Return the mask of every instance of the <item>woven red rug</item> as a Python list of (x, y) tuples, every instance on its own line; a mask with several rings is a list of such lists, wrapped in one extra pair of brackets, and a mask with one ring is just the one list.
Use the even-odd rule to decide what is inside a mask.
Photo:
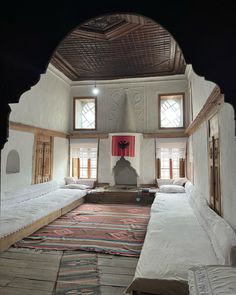
[(49, 224), (28, 237), (16, 243), (14, 247), (24, 247), (37, 249), (58, 250), (82, 250), (99, 252), (127, 256), (139, 256), (143, 244), (150, 215), (150, 206), (111, 204), (89, 204), (87, 203), (80, 206)]

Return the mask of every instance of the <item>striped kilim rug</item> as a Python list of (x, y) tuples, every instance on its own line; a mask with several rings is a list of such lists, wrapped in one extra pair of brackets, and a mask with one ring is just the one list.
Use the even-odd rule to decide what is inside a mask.
[(81, 294), (86, 295), (100, 295), (99, 280), (97, 266), (97, 254), (93, 253), (72, 251), (64, 251), (60, 265), (59, 273), (57, 282), (56, 287), (55, 295), (77, 295)]
[(56, 220), (47, 226), (42, 228), (30, 236), (16, 243), (15, 247), (24, 247), (37, 249), (66, 250), (82, 250), (100, 252), (118, 255), (131, 256), (139, 257), (144, 240), (149, 219), (150, 207), (146, 206), (113, 204), (89, 204), (87, 203), (80, 206)]

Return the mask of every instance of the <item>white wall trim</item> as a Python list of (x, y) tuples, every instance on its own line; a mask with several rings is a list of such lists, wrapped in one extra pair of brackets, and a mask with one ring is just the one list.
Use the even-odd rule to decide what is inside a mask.
[(50, 63), (49, 64), (47, 70), (48, 71), (54, 75), (62, 81), (68, 85), (71, 86), (71, 83), (72, 81), (60, 71)]
[[(188, 73), (192, 70), (191, 65), (188, 65), (186, 69), (186, 70), (185, 74), (166, 76), (151, 77), (133, 78), (129, 78), (105, 80), (99, 80), (101, 81), (96, 80), (96, 84), (101, 86), (110, 84), (111, 85), (116, 85), (122, 83), (152, 83), (156, 83), (165, 81), (167, 82), (186, 81), (188, 78)], [(64, 82), (68, 85), (72, 87), (75, 86), (83, 86), (90, 85), (95, 83), (95, 80), (73, 81), (71, 80), (59, 70), (54, 66), (50, 63), (49, 64), (47, 70), (48, 71)], [(188, 68), (188, 72), (187, 74), (187, 70)]]
[(191, 77), (190, 77), (192, 73), (193, 69), (191, 64), (188, 64), (186, 67), (185, 71), (185, 75), (188, 80), (190, 80)]
[[(166, 82), (187, 81), (186, 75), (184, 74), (183, 75), (163, 76), (159, 77), (155, 77), (135, 78), (116, 79), (112, 80), (99, 80), (101, 81), (96, 80), (96, 85), (99, 86), (108, 85), (112, 86), (117, 84), (130, 83), (128, 84), (132, 83), (135, 84), (135, 83), (139, 84), (140, 83), (156, 83), (166, 81)], [(85, 86), (90, 85), (95, 83), (95, 80), (88, 80), (84, 81), (71, 81), (71, 84), (70, 84), (72, 87), (77, 86)]]
[[(144, 83), (156, 83), (166, 81), (166, 82), (187, 81), (192, 70), (192, 66), (191, 65), (187, 65), (186, 69), (185, 74), (174, 75), (168, 76), (148, 77), (136, 78), (123, 78), (119, 79), (103, 80), (99, 80), (101, 81), (96, 80), (96, 84), (101, 86), (109, 84), (114, 85), (122, 83)], [(59, 70), (54, 66), (50, 63), (49, 64), (47, 70), (48, 71), (64, 82), (68, 85), (72, 87), (75, 86), (83, 86), (90, 85), (95, 83), (95, 80), (73, 81), (71, 80)]]

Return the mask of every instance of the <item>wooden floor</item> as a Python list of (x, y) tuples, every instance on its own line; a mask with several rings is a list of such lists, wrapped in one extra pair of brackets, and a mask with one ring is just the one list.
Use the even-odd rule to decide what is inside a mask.
[[(38, 251), (23, 249), (10, 248), (9, 250), (0, 254), (0, 295), (51, 295), (55, 293), (55, 289), (60, 262), (62, 255), (61, 251), (40, 252)], [(101, 295), (121, 295), (132, 280), (135, 270), (138, 258), (126, 257), (103, 254), (98, 254), (98, 267), (100, 279), (100, 285)]]

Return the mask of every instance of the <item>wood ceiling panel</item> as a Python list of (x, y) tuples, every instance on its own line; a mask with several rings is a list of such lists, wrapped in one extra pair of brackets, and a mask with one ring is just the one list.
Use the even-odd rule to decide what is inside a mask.
[(91, 20), (77, 28), (61, 42), (50, 62), (72, 80), (89, 80), (110, 79), (130, 77), (141, 77), (183, 74), (185, 70), (186, 65), (181, 51), (173, 38), (166, 30), (156, 23), (143, 17), (124, 14), (119, 15), (108, 15)]

